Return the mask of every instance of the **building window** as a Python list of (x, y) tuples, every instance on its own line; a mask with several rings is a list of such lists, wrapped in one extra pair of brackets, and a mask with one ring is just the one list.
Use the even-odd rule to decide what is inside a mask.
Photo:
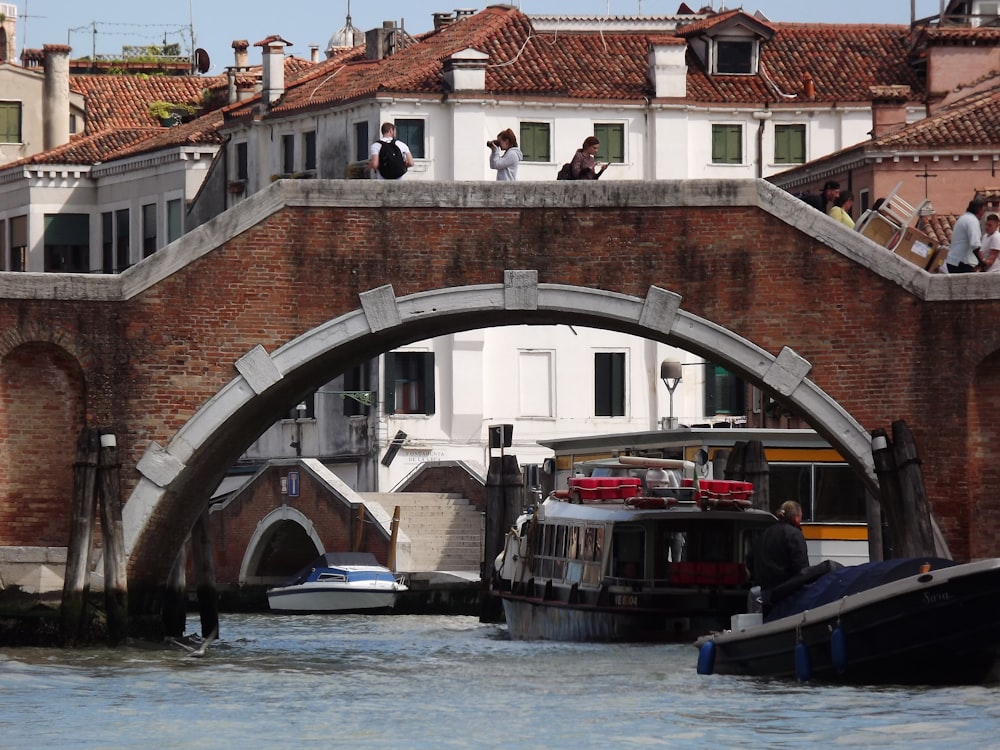
[(355, 158), (356, 161), (368, 161), (370, 148), (368, 121), (355, 123), (354, 127), (355, 135), (355, 143), (356, 147)]
[(244, 181), (248, 179), (249, 170), (248, 167), (248, 146), (246, 142), (242, 142), (235, 145), (235, 179)]
[(624, 352), (596, 352), (595, 357), (595, 364), (594, 368), (595, 378), (595, 416), (601, 416), (612, 417), (625, 415), (626, 385), (626, 357)]
[(747, 75), (755, 73), (755, 52), (756, 42), (752, 40), (716, 40), (715, 45), (716, 58), (715, 73), (720, 74), (743, 74)]
[(281, 137), (282, 159), (282, 173), (287, 175), (295, 172), (295, 136), (288, 134)]
[[(346, 392), (367, 392), (371, 390), (369, 383), (369, 368), (368, 363), (358, 365), (344, 373), (342, 390)], [(343, 415), (348, 416), (367, 416), (370, 408), (353, 397), (344, 395), (343, 400)]]
[(398, 119), (394, 121), (396, 128), (396, 137), (407, 145), (414, 159), (424, 159), (426, 154), (425, 139), (425, 123), (423, 119)]
[(157, 215), (155, 203), (142, 206), (142, 243), (143, 257), (147, 257), (153, 254), (157, 248)]
[(524, 161), (545, 162), (551, 162), (550, 135), (550, 127), (548, 123), (532, 122), (521, 122), (520, 127), (520, 145)]
[(23, 216), (18, 217), (14, 217), (9, 220), (10, 236), (10, 254), (8, 268), (12, 271), (27, 271), (27, 217)]
[(69, 130), (70, 134), (77, 134), (79, 131), (79, 124), (77, 115), (71, 113), (70, 118), (70, 123)]
[(115, 268), (118, 273), (124, 270), (130, 265), (130, 218), (128, 209), (121, 209), (115, 212)]
[(101, 237), (102, 259), (102, 273), (112, 273), (116, 272), (114, 253), (114, 214), (111, 212), (105, 212), (101, 214)]
[(435, 414), (434, 367), (434, 354), (426, 352), (394, 352), (385, 355), (385, 414)]
[(44, 268), (45, 272), (84, 273), (89, 272), (89, 214), (51, 214), (44, 217)]
[(21, 106), (20, 102), (0, 102), (0, 142), (5, 143), (22, 143), (21, 128)]
[(167, 211), (167, 243), (173, 242), (183, 234), (183, 220), (182, 199), (168, 200), (166, 205)]
[(805, 125), (797, 124), (775, 125), (775, 147), (774, 160), (775, 164), (800, 164), (805, 163)]
[(743, 164), (742, 136), (742, 125), (722, 125), (714, 124), (712, 128), (712, 164)]
[(554, 364), (555, 352), (530, 350), (518, 352), (518, 376), (519, 416), (549, 418), (554, 417)]
[(316, 135), (315, 131), (308, 131), (303, 136), (303, 145), (304, 163), (303, 168), (306, 172), (315, 170), (317, 165), (316, 142)]
[[(7, 228), (5, 220), (0, 220), (0, 263), (8, 264), (7, 243), (7, 233), (6, 235)], [(7, 264), (2, 270), (10, 270)]]
[(609, 124), (596, 123), (594, 127), (594, 135), (599, 139), (600, 143), (596, 159), (600, 162), (617, 163), (625, 163), (625, 131), (624, 124)]
[(743, 380), (722, 367), (706, 362), (705, 366), (705, 416), (721, 415), (726, 416), (746, 416), (746, 386)]

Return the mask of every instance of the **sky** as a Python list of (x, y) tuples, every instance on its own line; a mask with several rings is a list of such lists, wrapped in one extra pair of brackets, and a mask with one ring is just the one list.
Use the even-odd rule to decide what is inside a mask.
[[(190, 53), (192, 28), (195, 45), (209, 52), (212, 74), (221, 74), (233, 59), (232, 40), (243, 39), (253, 43), (276, 34), (292, 43), (286, 52), (308, 59), (313, 43), (323, 50), (333, 33), (344, 26), (349, 7), (353, 25), (363, 31), (381, 26), (384, 20), (399, 22), (413, 35), (432, 29), (434, 12), (452, 12), (457, 8), (483, 9), (492, 0), (376, 0), (159, 0), (155, 3), (121, 0), (0, 0), (0, 6), (13, 5), (19, 18), (16, 41), (18, 58), (23, 47), (40, 48), (46, 44), (70, 44), (74, 57), (119, 53), (122, 46), (179, 43), (184, 54)], [(842, 0), (830, 3), (813, 0), (750, 0), (743, 6), (750, 14), (759, 10), (773, 21), (849, 23), (910, 23), (912, 0)], [(647, 15), (675, 13), (682, 0), (508, 0), (527, 14), (633, 15), (640, 12)], [(914, 0), (918, 19), (940, 12), (940, 0)], [(710, 4), (716, 9), (740, 7), (738, 3), (715, 0), (686, 0), (691, 8)]]

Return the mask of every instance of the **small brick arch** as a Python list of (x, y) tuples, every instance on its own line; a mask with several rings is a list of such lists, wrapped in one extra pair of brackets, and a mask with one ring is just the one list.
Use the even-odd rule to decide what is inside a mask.
[(305, 532), (316, 548), (318, 554), (324, 554), (326, 550), (322, 540), (310, 519), (299, 510), (286, 505), (274, 509), (260, 520), (245, 549), (244, 557), (241, 562), (239, 574), (239, 582), (242, 586), (251, 575), (251, 571), (257, 570), (266, 543), (276, 526), (286, 522), (297, 523)]
[(413, 338), (415, 329), (423, 336), (480, 327), (486, 314), (494, 325), (537, 322), (570, 322), (612, 329), (671, 344), (708, 357), (784, 398), (832, 443), (875, 488), (869, 434), (848, 412), (807, 377), (812, 365), (787, 347), (774, 356), (752, 342), (716, 324), (680, 309), (681, 295), (652, 286), (644, 298), (586, 287), (538, 283), (537, 271), (515, 269), (504, 273), (504, 283), (451, 288), (396, 297), (390, 284), (361, 293), (361, 307), (317, 327), (270, 353), (258, 346), (235, 362), (239, 374), (198, 410), (165, 447), (153, 442), (136, 465), (142, 476), (123, 510), (130, 577), (155, 585), (166, 573), (165, 561), (173, 559), (175, 550), (163, 549), (164, 544), (181, 544), (176, 528), (194, 520), (201, 497), (193, 488), (209, 486), (206, 456), (231, 421), (245, 419), (262, 404), (300, 386), (295, 373), (323, 372), (323, 360), (385, 350)]

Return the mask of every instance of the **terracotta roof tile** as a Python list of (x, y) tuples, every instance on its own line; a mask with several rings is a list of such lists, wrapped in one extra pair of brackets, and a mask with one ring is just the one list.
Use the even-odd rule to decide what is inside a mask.
[(72, 75), (71, 87), (86, 98), (87, 134), (93, 134), (110, 129), (115, 129), (158, 126), (159, 122), (148, 113), (147, 106), (154, 101), (161, 100), (179, 104), (202, 105), (204, 89), (212, 91), (226, 90), (227, 82), (225, 77), (177, 76), (92, 75)]
[(869, 144), (869, 148), (898, 148), (935, 150), (976, 146), (995, 146), (1000, 143), (1000, 85), (987, 91), (967, 96), (943, 108), (931, 116), (905, 126), (899, 130), (876, 138)]

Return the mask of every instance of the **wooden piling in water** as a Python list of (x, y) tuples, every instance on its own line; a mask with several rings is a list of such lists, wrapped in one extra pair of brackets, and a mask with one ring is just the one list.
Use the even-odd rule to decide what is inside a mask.
[(201, 626), (201, 634), (203, 638), (218, 636), (219, 617), (218, 598), (209, 528), (209, 510), (207, 504), (195, 523), (191, 536), (191, 545), (196, 581), (196, 587)]
[(401, 516), (401, 509), (399, 505), (395, 506), (391, 526), (389, 547), (387, 561), (386, 565), (392, 572), (396, 573), (396, 549)]
[(518, 467), (516, 456), (490, 456), (485, 488), (486, 502), (487, 507), (484, 540), (484, 559), (481, 572), (482, 591), (480, 621), (485, 622), (503, 622), (502, 604), (500, 599), (489, 592), (494, 570), (494, 561), (503, 549), (506, 533), (515, 521), (523, 503), (523, 478)]
[(898, 420), (892, 423), (892, 437), (894, 456), (901, 493), (902, 508), (906, 523), (906, 533), (910, 550), (909, 556), (936, 556), (931, 510), (922, 476), (921, 463), (912, 433), (904, 420)]
[[(883, 555), (886, 560), (906, 556), (901, 536), (904, 521), (900, 497), (901, 491), (898, 480), (894, 455), (888, 434), (885, 429), (878, 428), (871, 431), (873, 463), (879, 483), (879, 500), (888, 528), (888, 547), (883, 549)], [(874, 533), (881, 533), (881, 528), (874, 529), (869, 525), (869, 536)]]
[(187, 552), (185, 543), (177, 553), (166, 584), (161, 611), (162, 622), (165, 636), (169, 638), (180, 638), (184, 636), (186, 625), (186, 568)]
[(63, 645), (71, 647), (86, 640), (88, 619), (87, 602), (89, 591), (89, 569), (90, 551), (93, 541), (93, 527), (95, 518), (96, 488), (95, 480), (97, 468), (99, 447), (99, 435), (97, 429), (84, 427), (78, 437), (74, 472), (71, 526), (60, 612), (60, 632)]
[(98, 493), (104, 553), (104, 597), (106, 609), (108, 639), (111, 646), (122, 643), (128, 638), (128, 605), (125, 549), (120, 492), (120, 464), (117, 444), (114, 434), (101, 434), (98, 467)]

